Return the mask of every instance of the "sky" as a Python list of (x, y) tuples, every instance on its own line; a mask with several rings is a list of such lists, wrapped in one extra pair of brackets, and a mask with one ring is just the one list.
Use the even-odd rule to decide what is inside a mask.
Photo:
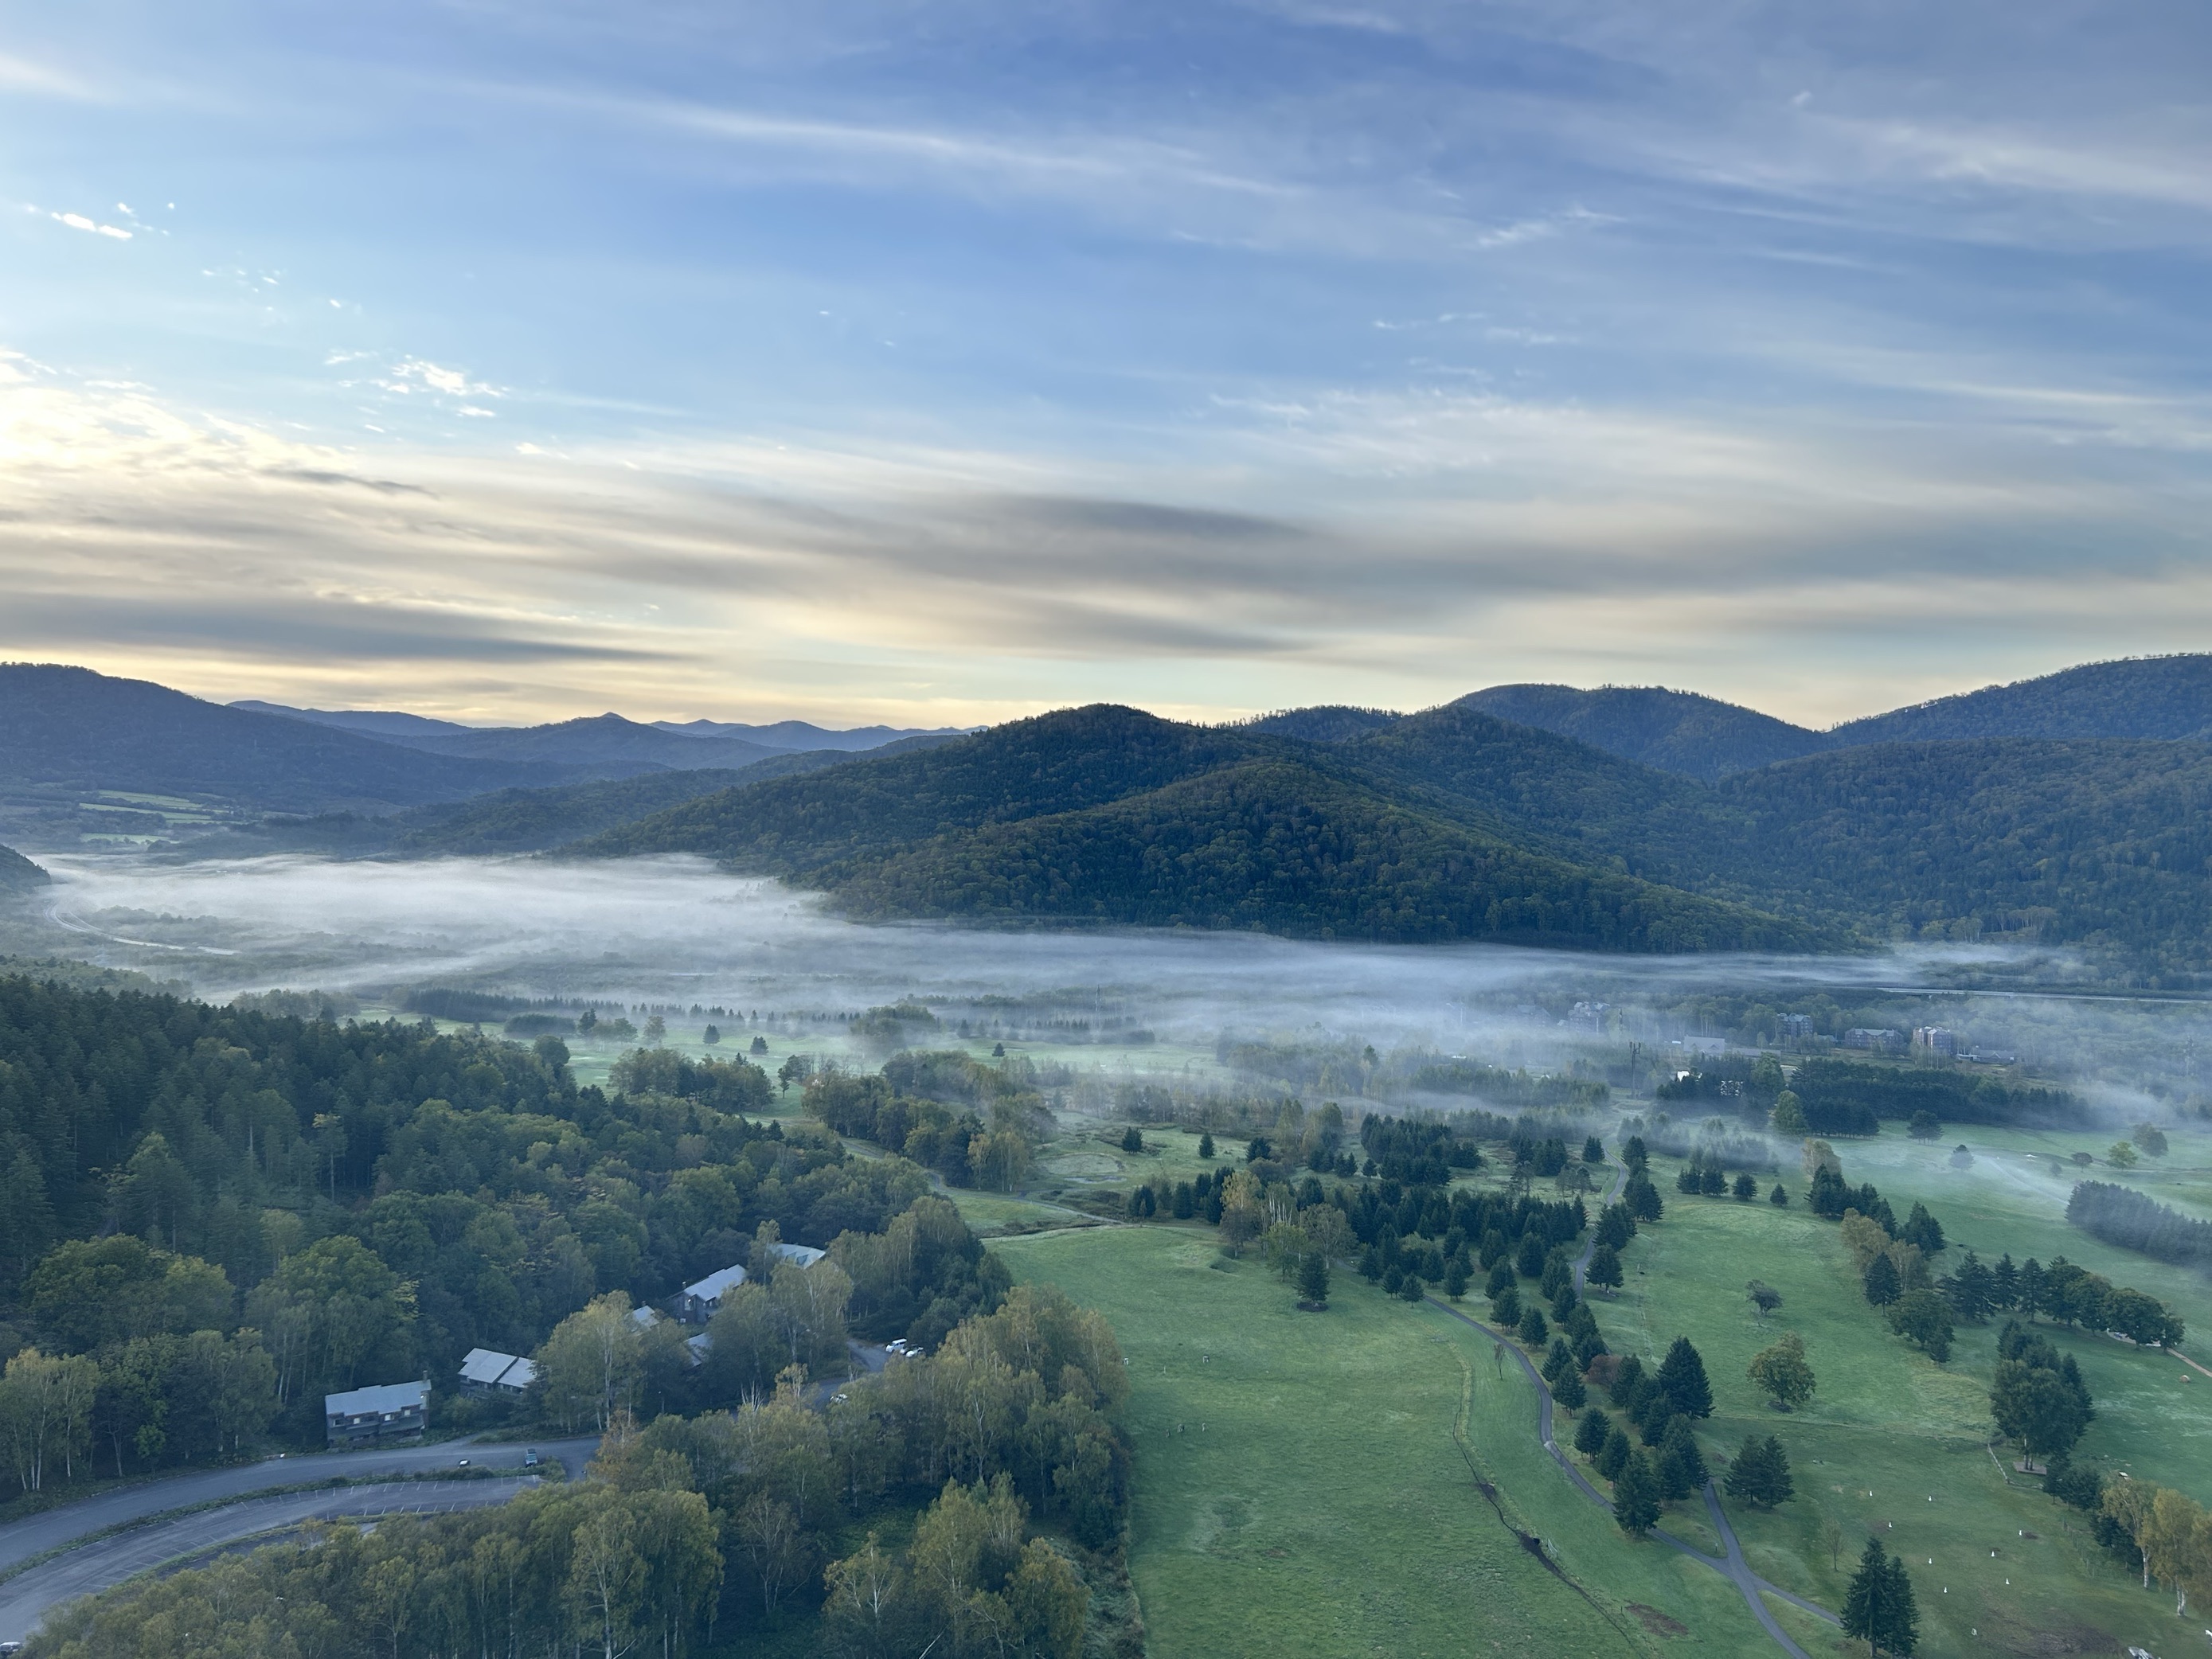
[(1415, 708), (1504, 681), (1674, 684), (1815, 725), (2084, 660), (2212, 647), (2212, 17), (2202, 5), (1747, 0), (1044, 4), (391, 0), (379, 6), (0, 2), (0, 658), (78, 662), (206, 695), (517, 721), (581, 714), (966, 725), (1100, 699), (1209, 720), (1316, 702)]

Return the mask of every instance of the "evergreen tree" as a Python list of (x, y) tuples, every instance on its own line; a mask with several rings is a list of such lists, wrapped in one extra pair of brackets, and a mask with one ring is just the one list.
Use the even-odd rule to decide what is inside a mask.
[(1489, 1270), (1485, 1294), (1493, 1301), (1504, 1291), (1516, 1285), (1518, 1279), (1510, 1263), (1500, 1258)]
[(1876, 1538), (1869, 1536), (1857, 1568), (1848, 1587), (1842, 1612), (1842, 1627), (1845, 1635), (1868, 1640), (1869, 1656), (1883, 1651), (1909, 1657), (1918, 1642), (1917, 1607), (1910, 1581), (1901, 1561), (1888, 1559)]
[(1747, 1434), (1727, 1474), (1723, 1486), (1730, 1498), (1770, 1507), (1787, 1500), (1795, 1493), (1786, 1455), (1777, 1437), (1761, 1438), (1755, 1434)]
[(1868, 1303), (1877, 1307), (1887, 1306), (1898, 1301), (1900, 1292), (1900, 1281), (1895, 1267), (1887, 1254), (1875, 1256), (1866, 1270), (1863, 1280), (1863, 1295)]
[(1908, 1658), (1916, 1651), (1918, 1637), (1917, 1601), (1902, 1558), (1893, 1558), (1887, 1570), (1889, 1587), (1881, 1644), (1890, 1653)]
[(2048, 1293), (2048, 1283), (2045, 1271), (2035, 1258), (2030, 1257), (2021, 1264), (2018, 1273), (2014, 1306), (2033, 1319), (2044, 1307)]
[(1455, 1303), (1463, 1298), (1468, 1287), (1469, 1277), (1467, 1263), (1463, 1257), (1455, 1255), (1448, 1262), (1444, 1280), (1444, 1288), (1448, 1297)]
[(1298, 1280), (1298, 1291), (1303, 1300), (1316, 1304), (1326, 1304), (1328, 1291), (1328, 1268), (1323, 1255), (1318, 1250), (1305, 1253), (1301, 1261)]
[(1571, 1255), (1565, 1245), (1553, 1248), (1546, 1256), (1540, 1281), (1540, 1292), (1548, 1299), (1556, 1299), (1562, 1289), (1572, 1285)]
[(1625, 1249), (1636, 1232), (1636, 1220), (1625, 1203), (1615, 1203), (1606, 1206), (1600, 1217), (1595, 1236), (1598, 1245), (1618, 1251)]
[(1144, 1143), (1141, 1132), (1136, 1126), (1132, 1125), (1125, 1132), (1121, 1140), (1121, 1150), (1129, 1153), (1141, 1153), (1144, 1150)]
[(1571, 1369), (1573, 1361), (1572, 1349), (1564, 1337), (1553, 1336), (1540, 1372), (1547, 1382), (1555, 1382), (1564, 1368)]
[(1669, 1502), (1691, 1496), (1704, 1486), (1708, 1473), (1688, 1419), (1677, 1414), (1669, 1420), (1658, 1449), (1658, 1466), (1664, 1495)]
[(1534, 1347), (1543, 1343), (1547, 1334), (1548, 1326), (1540, 1310), (1532, 1303), (1523, 1310), (1518, 1328), (1518, 1335), (1524, 1346)]
[(1620, 1255), (1613, 1246), (1601, 1242), (1595, 1249), (1585, 1271), (1585, 1285), (1608, 1291), (1617, 1290), (1622, 1285), (1624, 1276)]
[(1600, 1139), (1593, 1133), (1586, 1138), (1581, 1158), (1586, 1164), (1599, 1164), (1604, 1162), (1603, 1148)]
[(1593, 1329), (1577, 1335), (1575, 1344), (1575, 1354), (1577, 1366), (1580, 1370), (1587, 1372), (1595, 1359), (1609, 1352), (1601, 1337)]
[(1510, 1329), (1519, 1326), (1522, 1311), (1516, 1290), (1510, 1285), (1492, 1300), (1492, 1310), (1494, 1322), (1500, 1326)]
[(2016, 1304), (2019, 1293), (2020, 1272), (2007, 1251), (1991, 1271), (1990, 1293), (1991, 1306), (1997, 1310), (2008, 1310)]
[(1382, 1280), (1382, 1287), (1386, 1295), (1395, 1297), (1400, 1293), (1407, 1281), (1407, 1277), (1402, 1266), (1394, 1262), (1385, 1267)]
[(1700, 1191), (1702, 1171), (1702, 1154), (1693, 1152), (1690, 1159), (1678, 1173), (1676, 1182), (1678, 1191), (1686, 1195), (1695, 1195)]
[(1618, 1526), (1628, 1535), (1640, 1539), (1660, 1517), (1661, 1480), (1647, 1455), (1637, 1454), (1631, 1455), (1613, 1481), (1613, 1507)]
[(1714, 1404), (1709, 1380), (1699, 1353), (1686, 1337), (1679, 1336), (1672, 1342), (1658, 1371), (1658, 1382), (1672, 1401), (1675, 1410), (1692, 1419), (1701, 1419), (1711, 1416)]
[(1700, 1175), (1698, 1191), (1704, 1196), (1720, 1196), (1725, 1191), (1727, 1182), (1725, 1173), (1716, 1157), (1706, 1163)]
[(1757, 1196), (1757, 1183), (1754, 1176), (1747, 1172), (1740, 1173), (1735, 1178), (1733, 1188), (1733, 1196), (1738, 1202), (1749, 1202)]
[(1587, 1388), (1579, 1371), (1571, 1363), (1560, 1374), (1552, 1386), (1554, 1401), (1569, 1410), (1580, 1410), (1588, 1400)]
[(1595, 1461), (1599, 1474), (1608, 1481), (1616, 1480), (1634, 1456), (1634, 1448), (1626, 1431), (1615, 1425), (1610, 1431)]
[(1987, 1318), (1994, 1304), (1993, 1271), (1979, 1261), (1975, 1252), (1968, 1249), (1956, 1272), (1938, 1285), (1960, 1319), (1978, 1324)]
[(1932, 1258), (1948, 1247), (1942, 1226), (1922, 1203), (1916, 1201), (1897, 1237), (1919, 1248), (1924, 1255)]
[(1632, 1136), (1621, 1146), (1622, 1162), (1632, 1171), (1641, 1171), (1648, 1166), (1648, 1151), (1641, 1136)]
[(1631, 1413), (1641, 1404), (1647, 1381), (1640, 1356), (1631, 1354), (1623, 1358), (1614, 1372), (1608, 1392), (1616, 1407)]
[(1380, 1280), (1384, 1273), (1380, 1251), (1376, 1246), (1370, 1245), (1363, 1254), (1358, 1269), (1360, 1274), (1371, 1283)]
[(1574, 1443), (1576, 1450), (1588, 1459), (1595, 1459), (1603, 1449), (1613, 1431), (1607, 1415), (1601, 1410), (1593, 1408), (1583, 1413), (1577, 1426)]
[(1198, 1149), (1198, 1156), (1202, 1159), (1211, 1160), (1216, 1154), (1216, 1147), (1209, 1130), (1201, 1133)]
[(1409, 1273), (1405, 1275), (1397, 1293), (1401, 1298), (1410, 1304), (1417, 1304), (1425, 1298), (1425, 1286), (1421, 1277), (1417, 1273)]
[(1667, 1425), (1678, 1413), (1669, 1395), (1656, 1383), (1647, 1390), (1635, 1414), (1640, 1437), (1647, 1447), (1656, 1448), (1662, 1441)]
[(1527, 1279), (1537, 1279), (1543, 1273), (1548, 1255), (1544, 1237), (1534, 1229), (1523, 1235), (1517, 1250), (1515, 1265), (1521, 1277)]
[(1658, 1190), (1645, 1174), (1639, 1173), (1626, 1188), (1623, 1200), (1632, 1217), (1639, 1223), (1656, 1223), (1663, 1218), (1663, 1205)]
[(1776, 1207), (1787, 1207), (1790, 1201), (1788, 1194), (1778, 1180), (1769, 1194), (1769, 1202)]

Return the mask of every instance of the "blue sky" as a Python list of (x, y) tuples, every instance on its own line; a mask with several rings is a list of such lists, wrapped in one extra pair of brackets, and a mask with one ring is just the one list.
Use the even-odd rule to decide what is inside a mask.
[(2096, 657), (2211, 646), (2212, 13), (2188, 5), (1674, 3), (1066, 5), (111, 4), (0, 10), (0, 654), (87, 662), (215, 696), (393, 706), (490, 720), (578, 714), (966, 722), (1103, 697), (1208, 717), (1323, 700), (1414, 708), (1508, 679), (1683, 684), (1816, 723)]

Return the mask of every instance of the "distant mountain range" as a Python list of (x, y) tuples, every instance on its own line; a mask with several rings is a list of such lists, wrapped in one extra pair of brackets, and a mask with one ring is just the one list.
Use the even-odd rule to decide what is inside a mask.
[[(147, 843), (276, 814), (371, 818), (408, 808), (464, 800), (502, 790), (544, 788), (682, 771), (726, 771), (793, 758), (793, 748), (753, 741), (731, 730), (672, 730), (608, 715), (529, 728), (473, 728), (395, 711), (302, 710), (269, 703), (215, 705), (160, 686), (61, 665), (0, 664), (0, 833), (37, 847)], [(834, 759), (901, 736), (876, 728), (828, 736), (823, 750)], [(799, 739), (816, 728), (790, 721), (770, 730)]]
[[(1708, 781), (1808, 755), (1879, 743), (1997, 738), (2066, 739), (2112, 738), (2212, 741), (2212, 655), (2196, 654), (2106, 662), (1947, 697), (1816, 731), (1699, 694), (1656, 688), (1607, 687), (1588, 690), (1546, 684), (1502, 685), (1471, 694), (1460, 701), (1501, 719), (1550, 730), (1642, 763)], [(1251, 727), (1322, 741), (1343, 741), (1403, 717), (1386, 711), (1326, 708), (1290, 711), (1249, 723)]]
[(1194, 726), (1102, 704), (965, 734), (920, 733), (865, 750), (769, 751), (762, 737), (875, 738), (805, 728), (644, 726), (614, 715), (513, 731), (455, 728), (388, 712), (228, 708), (77, 669), (0, 668), (0, 814), (72, 802), (77, 835), (151, 823), (167, 839), (222, 830), (198, 848), (280, 848), (387, 857), (556, 850), (580, 858), (688, 852), (823, 890), (855, 915), (956, 917), (998, 924), (1133, 923), (1402, 941), (1489, 939), (1630, 951), (1850, 949), (1897, 939), (2002, 938), (2079, 945), (2141, 982), (2185, 984), (2212, 972), (2212, 657), (2104, 664), (1939, 701), (1817, 732), (1702, 696), (1661, 690), (1498, 686), (1417, 714), (1334, 707), (1297, 709), (1230, 726)]
[(530, 727), (476, 727), (397, 711), (307, 709), (247, 700), (229, 707), (355, 732), (431, 753), (524, 763), (555, 763), (589, 768), (636, 764), (678, 769), (742, 766), (780, 754), (819, 751), (862, 752), (914, 736), (957, 736), (964, 728), (902, 729), (879, 726), (836, 732), (793, 720), (758, 726), (710, 720), (634, 722), (613, 713)]

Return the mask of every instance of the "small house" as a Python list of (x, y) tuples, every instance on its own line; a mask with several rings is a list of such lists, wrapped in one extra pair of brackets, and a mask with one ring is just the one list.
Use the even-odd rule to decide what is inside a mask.
[(678, 1297), (675, 1310), (684, 1323), (703, 1324), (712, 1318), (724, 1296), (744, 1284), (749, 1275), (742, 1265), (734, 1265), (720, 1270), (683, 1288)]
[(519, 1398), (525, 1395), (537, 1376), (538, 1369), (533, 1360), (502, 1352), (478, 1348), (469, 1351), (459, 1370), (462, 1392), (475, 1397)]
[(430, 1388), (427, 1381), (370, 1386), (325, 1396), (326, 1444), (332, 1448), (391, 1443), (406, 1439), (419, 1439), (427, 1426), (427, 1407)]

